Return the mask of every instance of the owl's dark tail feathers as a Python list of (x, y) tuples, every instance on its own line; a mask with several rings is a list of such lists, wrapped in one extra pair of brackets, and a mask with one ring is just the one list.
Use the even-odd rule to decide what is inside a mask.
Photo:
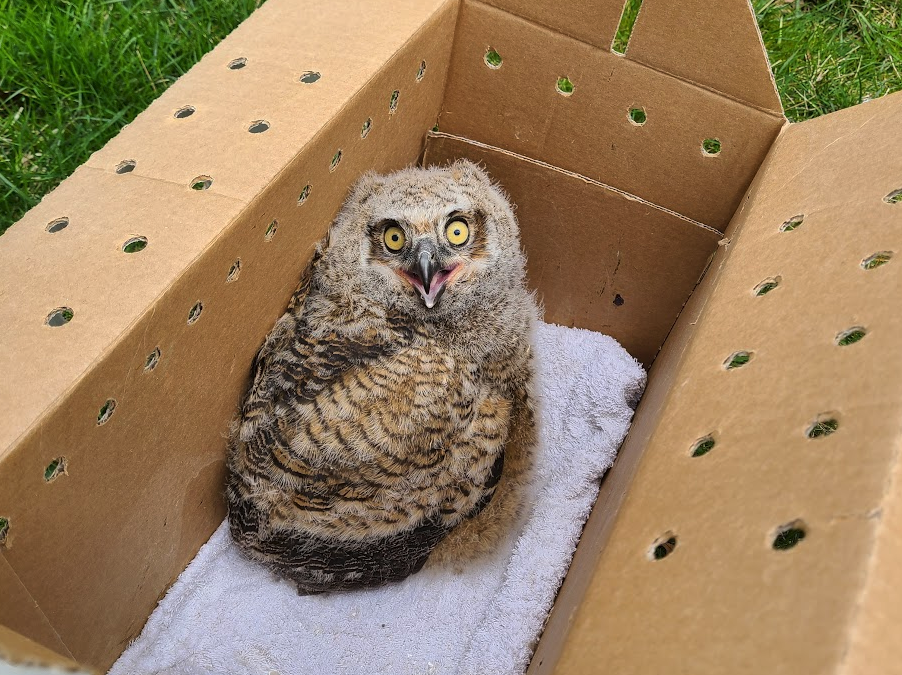
[(263, 538), (259, 537), (262, 514), (247, 500), (229, 499), (229, 520), (231, 535), (244, 554), (256, 561), (263, 563), (277, 574), (296, 583), (300, 594), (305, 595), (380, 586), (401, 580), (421, 570), (431, 552), (450, 530), (446, 527), (430, 520), (411, 530), (389, 537), (358, 542), (343, 542), (294, 533), (274, 532)]

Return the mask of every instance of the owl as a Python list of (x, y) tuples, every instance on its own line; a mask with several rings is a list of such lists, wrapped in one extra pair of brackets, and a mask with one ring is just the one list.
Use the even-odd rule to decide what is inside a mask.
[(447, 167), (408, 168), (389, 175), (366, 174), (357, 182), (324, 240), (320, 242), (286, 311), (266, 338), (253, 363), (252, 383), (230, 431), (226, 492), (231, 536), (245, 555), (297, 584), (302, 595), (345, 590), (397, 582), (420, 570), (427, 561), (461, 564), (493, 548), (523, 512), (535, 435), (531, 337), (539, 308), (525, 284), (525, 262), (514, 212), (504, 193), (473, 162), (459, 161)]

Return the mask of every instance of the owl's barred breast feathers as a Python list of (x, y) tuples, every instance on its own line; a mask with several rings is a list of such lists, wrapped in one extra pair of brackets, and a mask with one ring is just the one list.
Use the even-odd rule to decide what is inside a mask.
[(253, 380), (231, 432), (227, 494), (232, 535), (244, 553), (296, 582), (301, 593), (338, 590), (397, 581), (419, 570), (428, 558), (457, 561), (491, 548), (520, 512), (522, 487), (528, 479), (534, 436), (530, 339), (538, 309), (525, 286), (525, 264), (513, 211), (502, 193), (477, 166), (461, 161), (446, 168), (408, 169), (385, 176), (366, 174), (356, 185), (325, 240), (319, 245), (285, 313), (268, 335), (253, 364)]

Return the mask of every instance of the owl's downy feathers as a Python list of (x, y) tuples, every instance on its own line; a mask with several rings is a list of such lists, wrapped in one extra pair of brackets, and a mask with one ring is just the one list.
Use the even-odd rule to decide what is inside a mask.
[(300, 592), (311, 593), (385, 584), (417, 572), (428, 559), (461, 562), (493, 547), (522, 510), (522, 488), (528, 479), (534, 434), (530, 339), (538, 308), (525, 285), (525, 263), (514, 213), (505, 196), (474, 163), (460, 161), (446, 168), (410, 168), (385, 176), (366, 174), (357, 183), (305, 273), (287, 311), (267, 337), (253, 364), (253, 381), (230, 433), (227, 493), (231, 534), (244, 553), (297, 583)]

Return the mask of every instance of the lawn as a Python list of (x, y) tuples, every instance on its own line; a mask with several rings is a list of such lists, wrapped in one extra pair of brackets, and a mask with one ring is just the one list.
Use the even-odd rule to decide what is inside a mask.
[[(157, 96), (253, 11), (264, 0), (0, 0), (0, 234), (147, 106)], [(902, 89), (902, 2), (893, 0), (753, 0), (789, 120), (803, 120)], [(641, 0), (629, 0), (619, 47), (625, 45), (624, 37)]]

